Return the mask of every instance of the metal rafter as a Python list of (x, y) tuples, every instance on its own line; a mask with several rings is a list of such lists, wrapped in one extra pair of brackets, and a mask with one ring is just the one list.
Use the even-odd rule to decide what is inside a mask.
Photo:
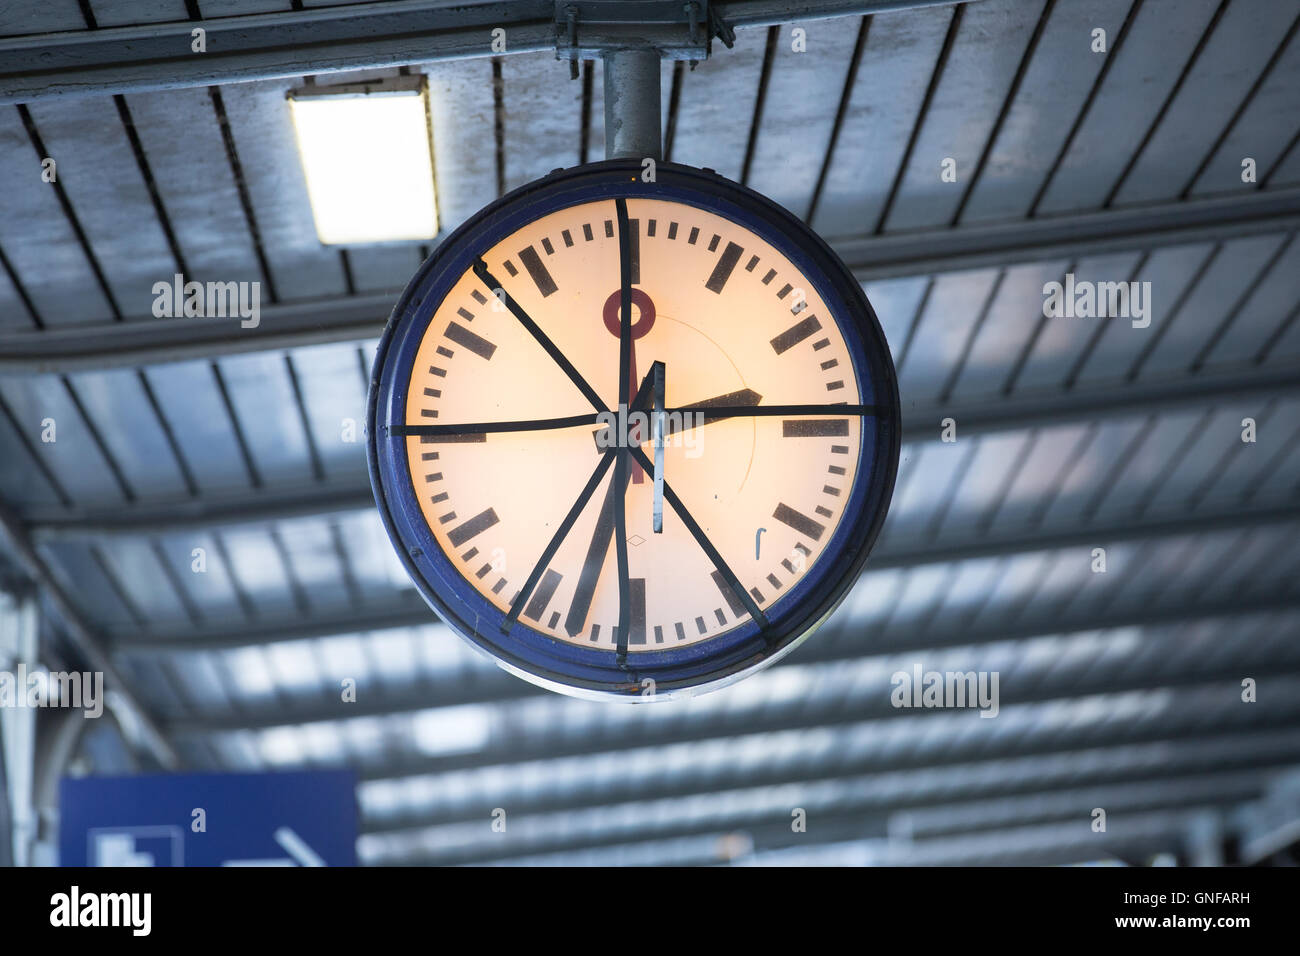
[[(673, 733), (659, 731), (653, 740), (644, 734), (619, 746), (612, 744), (593, 745), (590, 741), (575, 742), (551, 741), (546, 747), (500, 746), (476, 753), (394, 761), (360, 771), (364, 780), (387, 780), (555, 759), (604, 756), (625, 758), (632, 749), (821, 727), (874, 726), (876, 722), (847, 715), (837, 720), (804, 720), (769, 715), (759, 718), (747, 713), (744, 726), (712, 727), (696, 726)], [(1103, 739), (1095, 724), (1084, 722), (1029, 741), (1020, 735), (1010, 735), (980, 747), (981, 760), (1043, 756), (1103, 744), (1110, 746), (1173, 741), (1206, 729), (1204, 715), (1194, 709), (1178, 708), (1169, 718), (1126, 722), (1121, 728), (1107, 727)], [(1266, 711), (1255, 705), (1229, 712), (1212, 724), (1214, 732), (1291, 730), (1300, 729), (1300, 711), (1292, 700), (1281, 700)], [(952, 767), (970, 762), (972, 754), (958, 746), (938, 755), (928, 751), (900, 750), (888, 758), (868, 756), (851, 764), (860, 773), (911, 769)], [(1279, 675), (1281, 686), (1269, 682), (1276, 692), (1293, 693), (1300, 688), (1300, 681)], [(1214, 692), (1220, 692), (1225, 685), (1216, 685)]]
[[(953, 793), (923, 779), (930, 769), (873, 772), (872, 758), (856, 757), (830, 765), (809, 766), (796, 762), (763, 766), (740, 773), (706, 771), (696, 774), (657, 775), (650, 779), (589, 777), (579, 788), (532, 795), (496, 794), (484, 789), (480, 797), (448, 806), (440, 804), (413, 813), (403, 814), (364, 824), (364, 833), (385, 833), (482, 819), (482, 800), (507, 801), (513, 817), (566, 811), (585, 812), (623, 802), (671, 799), (765, 787), (873, 784), (879, 788), (877, 798), (861, 808), (877, 812), (946, 806), (954, 802)], [(1055, 753), (1052, 758), (1070, 761), (1065, 767), (1042, 769), (1041, 758), (1007, 759), (999, 763), (1018, 766), (1026, 775), (989, 775), (984, 764), (994, 762), (977, 760), (947, 768), (954, 774), (971, 782), (962, 792), (963, 798), (980, 801), (1038, 794), (1071, 785), (1096, 786), (1160, 780), (1188, 775), (1281, 767), (1300, 763), (1300, 738), (1288, 728), (1271, 731), (1262, 742), (1260, 733), (1211, 735), (1168, 743), (1158, 756), (1148, 757), (1151, 767), (1136, 771), (1134, 759), (1125, 760), (1122, 752), (1131, 745)]]
[[(742, 811), (728, 817), (683, 818), (671, 814), (651, 815), (636, 827), (624, 830), (616, 826), (591, 834), (541, 836), (525, 843), (488, 837), (480, 842), (449, 846), (440, 852), (418, 851), (399, 858), (400, 862), (451, 865), (501, 860), (532, 854), (617, 846), (650, 836), (660, 839), (742, 830), (750, 834), (759, 847), (798, 845), (805, 835), (791, 831), (789, 807), (780, 807), (755, 813)], [(1224, 808), (1260, 797), (1267, 788), (1267, 775), (1262, 771), (1242, 771), (1235, 774), (1157, 781), (1145, 787), (1109, 788), (1104, 802), (1109, 813), (1126, 817), (1140, 811)], [(819, 826), (848, 835), (883, 838), (888, 834), (892, 810), (877, 810), (869, 800), (846, 800), (841, 806), (808, 815)], [(1099, 803), (1096, 790), (1069, 788), (1042, 794), (1048, 805), (1033, 806), (1034, 795), (1019, 799), (1025, 811), (1019, 825), (1036, 825), (1087, 819), (1087, 808)], [(942, 835), (923, 838), (931, 846), (956, 836), (979, 835), (996, 829), (1001, 820), (973, 820)], [(526, 818), (511, 814), (511, 832), (518, 833)], [(945, 806), (960, 807), (985, 801), (949, 801)]]
[[(12, 37), (0, 40), (0, 104), (27, 102), (50, 96), (100, 95), (179, 88), (399, 66), (492, 55), (554, 51), (557, 39), (554, 0), (516, 0), (507, 3), (477, 0), (390, 0), (279, 12)], [(875, 14), (916, 7), (947, 6), (967, 0), (883, 0), (879, 2), (734, 0), (716, 4), (719, 14), (733, 26), (761, 25), (840, 16)], [(191, 31), (198, 26), (206, 31), (206, 52), (193, 53)], [(494, 49), (493, 29), (505, 29), (505, 47)]]
[[(1236, 195), (992, 224), (972, 225), (836, 240), (832, 246), (861, 281), (948, 273), (975, 268), (991, 268), (1052, 259), (1070, 260), (1093, 254), (1135, 250), (1291, 230), (1300, 227), (1300, 186)], [(60, 329), (0, 333), (0, 374), (64, 373), (139, 366), (318, 344), (377, 338), (398, 294), (394, 291), (267, 305), (256, 328), (242, 328), (238, 319), (157, 319), (148, 317)], [(1251, 388), (1248, 375), (1241, 382)]]
[[(975, 645), (1002, 640), (1019, 640), (1046, 635), (1064, 635), (1112, 628), (1160, 626), (1211, 619), (1300, 610), (1300, 596), (1281, 594), (1254, 598), (1246, 608), (1237, 599), (1190, 607), (1183, 603), (1098, 613), (1042, 614), (1008, 623), (996, 621), (974, 625), (955, 632), (934, 633), (830, 623), (821, 631), (817, 641), (801, 646), (785, 663), (803, 665), (860, 659), (867, 654), (877, 655)], [(316, 621), (272, 623), (253, 628), (237, 628), (213, 633), (193, 632), (126, 637), (110, 643), (112, 652), (125, 654), (206, 653), (406, 627), (443, 627), (421, 603), (411, 601), (409, 607), (389, 614), (354, 612)], [(499, 701), (539, 695), (541, 691), (503, 671), (486, 669), (469, 681), (460, 680), (431, 697), (425, 694), (415, 702), (415, 709)], [(849, 633), (857, 635), (854, 646), (842, 646)], [(342, 716), (356, 713), (349, 708)], [(446, 639), (455, 639), (448, 629)]]
[[(1211, 407), (1222, 402), (1270, 399), (1300, 393), (1300, 363), (1279, 363), (1243, 371), (1207, 373), (1164, 380), (1070, 390), (1026, 393), (1001, 400), (964, 404), (957, 402), (904, 409), (904, 442), (926, 441), (937, 436), (942, 418), (954, 417), (961, 437), (1043, 426), (1140, 416), (1189, 407)], [(373, 508), (373, 494), (359, 460), (354, 480), (302, 485), (289, 490), (264, 490), (236, 495), (70, 509), (34, 507), (22, 516), (38, 541), (124, 534), (161, 534), (189, 528), (207, 529), (354, 512)], [(1072, 542), (1094, 535), (1124, 535), (1127, 528), (1151, 525), (1154, 534), (1164, 534), (1171, 524), (1185, 523), (1192, 532), (1208, 523), (1219, 526), (1256, 523), (1253, 511), (1232, 509), (1222, 514), (1203, 513), (1142, 522), (1125, 522), (1111, 531), (1101, 525), (1079, 530)], [(1050, 533), (1035, 532), (1026, 537), (1026, 548), (1052, 547)], [(969, 549), (980, 554), (986, 538), (952, 544), (954, 555)], [(1263, 509), (1264, 517), (1285, 520), (1296, 516), (1290, 507)], [(890, 560), (891, 547), (878, 551), (875, 566)], [(913, 562), (913, 558), (903, 555), (895, 563)]]
[(9, 550), (31, 578), (41, 589), (63, 624), (65, 633), (89, 666), (104, 675), (106, 684), (133, 713), (140, 728), (142, 741), (164, 767), (176, 769), (181, 762), (179, 754), (143, 704), (130, 683), (117, 668), (102, 636), (82, 615), (58, 577), (38, 552), (19, 519), (6, 505), (0, 503), (0, 528), (9, 545)]
[[(434, 706), (426, 690), (401, 694), (374, 695), (375, 700), (321, 704), (316, 702), (297, 708), (283, 705), (257, 713), (246, 711), (232, 716), (174, 720), (166, 725), (167, 733), (192, 735), (218, 732), (251, 731), (424, 711)], [(1236, 660), (1225, 665), (1216, 661), (1212, 666), (1200, 662), (1178, 674), (1162, 677), (1140, 672), (1123, 675), (1091, 673), (1065, 689), (1051, 682), (1041, 682), (1032, 688), (1006, 688), (1002, 694), (1002, 708), (1021, 704), (1129, 691), (1195, 686), (1215, 682), (1240, 682), (1243, 664)], [(860, 700), (847, 704), (838, 699), (810, 704), (796, 715), (781, 713), (772, 716), (747, 713), (743, 733), (757, 732), (767, 720), (774, 723), (768, 730), (832, 725), (876, 718), (889, 718), (926, 712), (895, 709), (885, 693), (880, 699)], [(712, 720), (684, 727), (671, 725), (661, 729), (653, 723), (641, 729), (644, 735), (618, 742), (623, 747), (706, 739), (741, 732), (743, 728)], [(1254, 669), (1273, 678), (1300, 672), (1300, 662), (1253, 662)], [(478, 756), (495, 764), (541, 757), (532, 747), (525, 746), (508, 758), (485, 749)], [(586, 753), (588, 747), (604, 745), (585, 739), (576, 753)], [(928, 649), (916, 648), (913, 653), (921, 655)], [(853, 659), (866, 656), (858, 652)]]

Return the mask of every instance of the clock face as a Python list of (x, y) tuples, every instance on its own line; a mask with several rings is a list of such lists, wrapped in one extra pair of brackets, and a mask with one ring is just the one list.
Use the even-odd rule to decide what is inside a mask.
[(510, 670), (554, 689), (591, 696), (664, 697), (728, 683), (792, 650), (830, 612), (856, 577), (887, 508), (898, 457), (898, 401), (888, 350), (861, 288), (820, 240), (781, 208), (710, 173), (661, 163), (654, 183), (642, 182), (638, 163), (611, 162), (553, 175), (496, 202), (442, 243), (405, 292), (380, 343), (370, 413), (371, 468), (380, 510), (414, 581), (444, 620)]

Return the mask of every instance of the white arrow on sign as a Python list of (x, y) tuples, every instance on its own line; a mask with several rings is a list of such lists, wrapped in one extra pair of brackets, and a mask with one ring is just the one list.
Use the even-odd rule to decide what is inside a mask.
[(288, 826), (282, 826), (274, 831), (273, 838), (289, 855), (289, 857), (260, 859), (232, 860), (223, 862), (222, 866), (287, 866), (322, 867), (326, 865), (325, 860)]

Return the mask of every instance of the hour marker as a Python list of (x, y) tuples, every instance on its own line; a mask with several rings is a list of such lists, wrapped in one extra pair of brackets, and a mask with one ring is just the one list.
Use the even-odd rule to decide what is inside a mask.
[(510, 260), (505, 260), (504, 266), (508, 274), (512, 277), (518, 276), (518, 271), (517, 269)]
[(468, 321), (472, 321), (475, 315), (462, 307), (457, 309), (457, 314)]
[(467, 520), (449, 533), (449, 539), (454, 547), (459, 547), (466, 542), (499, 522), (498, 516), (492, 508), (488, 508), (474, 517)]
[(790, 507), (784, 503), (780, 503), (773, 513), (773, 517), (800, 533), (810, 537), (815, 540), (819, 540), (825, 529), (824, 525)]
[(562, 575), (548, 568), (532, 596), (526, 608), (523, 612), (523, 616), (536, 621), (540, 620), (562, 579)]
[(845, 419), (785, 419), (782, 424), (783, 432), (783, 437), (832, 437), (847, 436), (849, 432), (849, 421)]
[(542, 244), (543, 248), (547, 255), (552, 255), (554, 252), (554, 248), (549, 238), (542, 238)]
[(534, 247), (530, 246), (519, 252), (519, 257), (543, 297), (547, 297), (557, 291), (557, 287), (551, 275), (542, 262)]
[(644, 578), (629, 578), (629, 594), (630, 604), (628, 644), (635, 644), (644, 645), (646, 641), (646, 582)]
[(628, 240), (630, 272), (630, 283), (634, 285), (640, 284), (640, 260), (639, 256), (640, 248), (640, 221), (636, 219), (630, 219)]
[(695, 244), (698, 238), (699, 232), (699, 228), (693, 226), (688, 236), (688, 244)]
[(712, 579), (732, 612), (738, 618), (743, 618), (747, 612), (743, 604), (719, 571), (715, 570), (711, 574)]
[(571, 233), (568, 229), (564, 229), (561, 234), (566, 247), (572, 247), (574, 243)]
[(706, 288), (720, 295), (743, 252), (743, 248), (734, 242), (729, 242), (706, 283)]
[(714, 252), (716, 249), (721, 239), (720, 235), (715, 234), (710, 241), (708, 248), (708, 252)]
[(445, 333), (447, 338), (473, 352), (486, 360), (490, 360), (496, 349), (495, 345), (456, 322), (450, 322)]
[(771, 340), (771, 344), (775, 351), (779, 355), (813, 335), (821, 328), (819, 320), (814, 316), (810, 315)]
[(428, 436), (421, 436), (421, 442), (430, 443), (480, 443), (486, 441), (486, 434), (481, 433), (458, 433), (442, 435)]

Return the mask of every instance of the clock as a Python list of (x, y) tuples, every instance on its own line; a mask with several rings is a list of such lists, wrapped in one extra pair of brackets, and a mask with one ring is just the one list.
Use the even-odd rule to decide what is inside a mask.
[(813, 633), (855, 582), (885, 517), (898, 466), (900, 431), (896, 375), (879, 323), (860, 286), (825, 242), (781, 206), (710, 171), (661, 162), (647, 182), (640, 161), (615, 160), (552, 173), (492, 203), (442, 241), (402, 293), (382, 336), (374, 365), (368, 414), (368, 461), (378, 509), (401, 560), (424, 598), (457, 633), (516, 675), (556, 691), (592, 698), (664, 699), (721, 687), (776, 661)]

